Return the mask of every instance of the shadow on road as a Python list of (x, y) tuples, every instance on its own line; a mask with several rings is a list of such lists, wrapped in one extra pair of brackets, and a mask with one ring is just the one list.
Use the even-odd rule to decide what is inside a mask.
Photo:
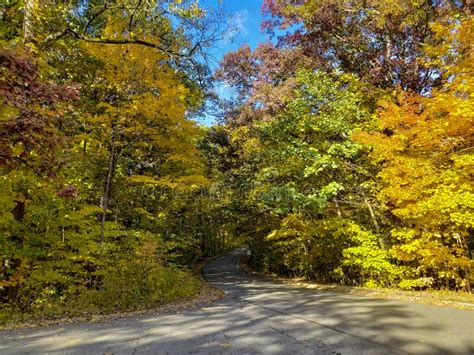
[(405, 304), (400, 302), (294, 287), (247, 275), (237, 267), (241, 251), (236, 251), (210, 263), (204, 270), (204, 275), (207, 280), (227, 292), (223, 300), (199, 309), (189, 310), (183, 313), (123, 318), (109, 323), (83, 323), (21, 331), (0, 333), (0, 353), (55, 352), (82, 353), (174, 353), (270, 353), (347, 354), (427, 353), (432, 354), (460, 353), (469, 354), (474, 353), (472, 332), (474, 328), (473, 312), (425, 305)]

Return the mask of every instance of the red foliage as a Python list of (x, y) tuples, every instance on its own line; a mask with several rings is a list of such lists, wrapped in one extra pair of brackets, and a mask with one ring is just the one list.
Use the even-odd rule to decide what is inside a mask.
[[(405, 11), (390, 13), (390, 2), (362, 1), (347, 2), (334, 0), (321, 2), (314, 2), (306, 0), (265, 0), (262, 10), (268, 17), (262, 24), (262, 28), (273, 34), (276, 29), (288, 31), (279, 40), (279, 47), (300, 47), (307, 58), (312, 58), (319, 69), (330, 70), (337, 67), (345, 71), (355, 73), (377, 87), (386, 88), (399, 86), (406, 90), (410, 90), (421, 93), (429, 91), (437, 82), (438, 68), (427, 68), (419, 59), (424, 57), (423, 44), (433, 41), (433, 34), (430, 30), (429, 23), (440, 18), (450, 18), (454, 14), (462, 11), (462, 6), (446, 0), (434, 1), (425, 0), (417, 4), (405, 4)], [(383, 6), (388, 7), (384, 11)]]
[(76, 186), (72, 185), (69, 185), (64, 187), (59, 191), (57, 192), (57, 196), (63, 198), (76, 198), (78, 195), (78, 191)]
[(217, 78), (232, 86), (237, 90), (239, 97), (238, 102), (250, 105), (253, 110), (229, 110), (226, 119), (238, 124), (249, 120), (260, 119), (265, 119), (284, 105), (291, 95), (293, 84), (292, 76), (297, 69), (307, 64), (310, 60), (301, 55), (300, 49), (278, 48), (271, 43), (262, 43), (253, 51), (246, 45), (235, 52), (228, 53), (224, 58), (217, 73)]
[(53, 150), (61, 142), (61, 136), (58, 131), (61, 118), (60, 113), (57, 109), (58, 103), (73, 99), (78, 97), (78, 91), (74, 87), (58, 85), (41, 79), (36, 65), (30, 58), (2, 49), (0, 53), (0, 93), (2, 97), (1, 105), (7, 113), (0, 123), (0, 165), (13, 168), (19, 165), (26, 165), (33, 168), (40, 173), (54, 168)]

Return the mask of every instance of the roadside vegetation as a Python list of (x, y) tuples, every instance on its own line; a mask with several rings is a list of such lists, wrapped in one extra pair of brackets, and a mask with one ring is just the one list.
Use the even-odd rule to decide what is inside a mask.
[[(429, 0), (309, 1), (264, 0), (264, 30), (279, 35), (253, 49), (245, 45), (225, 56), (215, 74), (209, 70), (209, 48), (230, 32), (221, 9), (203, 9), (197, 2), (185, 0), (135, 1), (59, 1), (7, 0), (0, 5), (0, 271), (0, 323), (37, 318), (53, 318), (140, 309), (193, 297), (199, 292), (202, 283), (192, 270), (205, 257), (216, 255), (244, 243), (250, 246), (252, 268), (263, 271), (348, 286), (470, 292), (473, 285), (474, 130), (473, 89), (473, 24), (470, 1)], [(227, 85), (234, 93), (231, 100), (217, 100), (214, 85)], [(217, 112), (219, 120), (210, 128), (199, 124), (197, 118)]]
[(236, 216), (234, 234), (246, 236), (252, 251), (251, 262), (256, 269), (323, 282), (332, 282), (351, 286), (392, 287), (408, 290), (440, 289), (470, 292), (473, 281), (473, 143), (474, 139), (473, 82), (473, 22), (470, 3), (463, 1), (305, 1), (265, 0), (262, 7), (267, 19), (261, 26), (271, 33), (278, 33), (274, 43), (264, 43), (253, 50), (247, 46), (226, 55), (217, 76), (236, 91), (222, 125), (212, 128), (210, 137), (215, 141), (215, 159), (225, 177), (223, 181), (239, 192), (230, 204)]
[(217, 12), (205, 12), (192, 1), (160, 1), (156, 7), (153, 2), (119, 1), (58, 2), (54, 1), (4, 1), (1, 6), (0, 91), (2, 95), (0, 110), (0, 262), (0, 322), (22, 321), (31, 318), (53, 318), (107, 313), (148, 307), (195, 296), (202, 284), (193, 267), (202, 257), (222, 252), (227, 246), (218, 203), (209, 203), (209, 190), (213, 185), (212, 174), (198, 146), (206, 131), (193, 120), (202, 108), (210, 75), (205, 58), (207, 48), (222, 31)]

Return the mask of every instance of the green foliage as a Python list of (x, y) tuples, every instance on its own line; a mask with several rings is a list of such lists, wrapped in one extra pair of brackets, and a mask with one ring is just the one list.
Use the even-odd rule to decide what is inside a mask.
[(256, 176), (258, 183), (255, 193), (265, 205), (272, 205), (276, 212), (287, 213), (292, 211), (307, 214), (322, 213), (331, 201), (344, 191), (349, 192), (355, 181), (348, 180), (355, 177), (350, 164), (363, 154), (364, 147), (349, 140), (349, 133), (354, 126), (370, 117), (364, 107), (363, 98), (357, 90), (355, 78), (345, 76), (335, 79), (325, 73), (302, 71), (297, 76), (298, 85), (295, 95), (295, 99), (290, 102), (283, 113), (272, 121), (257, 126), (258, 138), (262, 148), (248, 155), (255, 154), (254, 160), (260, 162), (259, 171)]
[[(459, 3), (424, 4), (413, 11), (411, 4), (393, 6), (393, 1), (355, 2), (343, 6), (338, 1), (289, 3), (267, 0), (264, 8), (272, 18), (263, 25), (271, 29), (275, 27), (293, 34), (282, 38), (283, 46), (261, 45), (253, 52), (246, 46), (226, 56), (218, 75), (237, 90), (237, 102), (226, 114), (227, 123), (220, 129), (228, 134), (215, 153), (232, 188), (238, 190), (229, 209), (236, 217), (235, 232), (245, 236), (252, 250), (252, 261), (256, 267), (266, 270), (351, 285), (386, 286), (414, 289), (438, 288), (470, 291), (473, 280), (472, 169), (472, 107), (473, 75), (472, 40), (473, 22), (467, 5)], [(408, 49), (404, 38), (424, 45)], [(421, 21), (430, 29), (416, 36)], [(291, 64), (285, 59), (290, 51), (295, 57)], [(353, 50), (367, 44), (367, 51)], [(376, 40), (372, 34), (377, 32), (381, 34)], [(394, 48), (402, 44), (402, 53)]]
[(342, 253), (341, 266), (335, 271), (344, 283), (349, 283), (351, 282), (371, 287), (390, 286), (394, 286), (396, 281), (402, 276), (402, 270), (393, 264), (389, 252), (381, 248), (377, 236), (372, 232), (365, 230), (355, 223), (350, 223), (344, 230), (350, 237), (351, 242), (356, 246), (345, 248)]
[[(228, 234), (218, 221), (219, 208), (210, 204), (209, 190), (215, 181), (198, 145), (205, 133), (192, 118), (202, 107), (207, 69), (197, 58), (209, 44), (206, 31), (217, 34), (214, 20), (195, 3), (171, 0), (153, 4), (146, 2), (95, 2), (61, 4), (32, 1), (27, 8), (17, 1), (0, 5), (2, 49), (0, 53), (1, 65), (0, 91), (6, 95), (0, 103), (0, 316), (3, 322), (39, 317), (56, 317), (142, 308), (194, 295), (200, 286), (200, 281), (188, 271), (202, 257), (226, 250)], [(158, 15), (157, 5), (165, 10)]]
[[(393, 285), (398, 276), (398, 270), (391, 262), (391, 256), (384, 248), (376, 232), (362, 226), (371, 222), (372, 218), (366, 206), (369, 202), (365, 196), (371, 194), (370, 175), (371, 165), (365, 161), (366, 147), (350, 139), (351, 132), (357, 127), (365, 125), (371, 118), (369, 101), (364, 97), (359, 81), (353, 76), (301, 70), (296, 75), (293, 97), (281, 113), (268, 122), (253, 122), (245, 130), (245, 140), (240, 153), (245, 163), (237, 170), (240, 189), (245, 182), (248, 187), (243, 198), (250, 201), (238, 201), (254, 206), (250, 213), (260, 215), (259, 219), (264, 221), (262, 226), (256, 225), (248, 234), (253, 252), (252, 263), (264, 269), (315, 279), (362, 285), (368, 283), (380, 285)], [(242, 140), (242, 127), (234, 139), (236, 144)]]
[(253, 52), (247, 47), (227, 55), (218, 75), (236, 87), (238, 95), (220, 124), (202, 129), (193, 118), (201, 113), (212, 84), (203, 59), (205, 47), (215, 41), (222, 18), (213, 18), (194, 1), (167, 0), (155, 3), (124, 0), (62, 3), (4, 1), (0, 7), (0, 93), (0, 317), (2, 322), (34, 316), (47, 317), (107, 312), (153, 305), (194, 294), (200, 283), (186, 270), (203, 257), (218, 254), (245, 242), (252, 248), (252, 262), (257, 268), (329, 282), (375, 287), (470, 289), (473, 279), (472, 100), (472, 42), (473, 22), (461, 3), (402, 4), (389, 0), (344, 4), (336, 1), (291, 3), (266, 0), (265, 10), (277, 18), (264, 26), (278, 26), (296, 34), (283, 39), (284, 49), (267, 42)]
[[(91, 289), (84, 284), (71, 285), (66, 279), (60, 286), (57, 275), (52, 275), (52, 271), (41, 271), (41, 278), (32, 281), (28, 284), (29, 294), (34, 300), (26, 311), (14, 305), (4, 303), (0, 309), (0, 324), (23, 321), (32, 318), (42, 319), (46, 318), (51, 319), (67, 317), (81, 317), (127, 310), (134, 310), (156, 306), (172, 300), (189, 298), (199, 290), (200, 282), (196, 277), (175, 267), (165, 267), (159, 262), (128, 257), (119, 261), (109, 262), (101, 270), (96, 272), (91, 276), (100, 279), (100, 287)], [(71, 267), (64, 262), (64, 266), (71, 273)]]

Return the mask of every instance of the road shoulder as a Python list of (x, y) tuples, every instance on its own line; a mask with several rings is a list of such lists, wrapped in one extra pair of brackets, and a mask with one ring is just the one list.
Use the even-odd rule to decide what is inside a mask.
[(417, 304), (425, 304), (443, 307), (450, 307), (463, 310), (470, 310), (474, 311), (474, 294), (468, 294), (464, 292), (442, 291), (433, 290), (427, 291), (406, 291), (394, 289), (372, 288), (344, 286), (335, 284), (322, 284), (308, 281), (302, 278), (285, 277), (280, 275), (255, 271), (249, 264), (247, 256), (242, 256), (240, 260), (240, 268), (248, 274), (276, 282), (293, 286), (322, 291), (334, 292), (348, 294), (358, 296), (366, 296), (376, 298), (394, 300)]

